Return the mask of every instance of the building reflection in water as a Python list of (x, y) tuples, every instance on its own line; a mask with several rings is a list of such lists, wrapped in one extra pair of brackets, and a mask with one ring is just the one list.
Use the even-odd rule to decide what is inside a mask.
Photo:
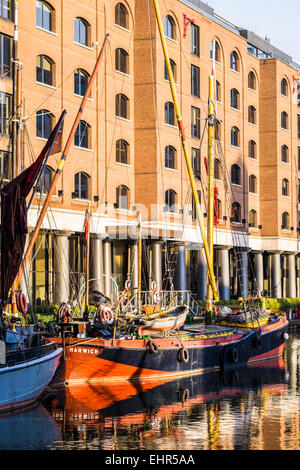
[(165, 383), (135, 383), (108, 385), (95, 384), (71, 386), (65, 389), (55, 392), (55, 397), (48, 396), (46, 406), (62, 432), (62, 441), (53, 446), (63, 448), (116, 450), (135, 449), (164, 450), (290, 450), (299, 449), (299, 369), (300, 337), (290, 339), (283, 359), (258, 365), (251, 368), (242, 368), (192, 377)]

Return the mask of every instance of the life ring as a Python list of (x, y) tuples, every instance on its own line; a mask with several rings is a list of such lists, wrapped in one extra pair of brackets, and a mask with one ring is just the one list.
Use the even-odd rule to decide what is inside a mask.
[(26, 321), (27, 319), (27, 313), (28, 307), (25, 295), (21, 292), (17, 292), (16, 297), (16, 303), (18, 311), (22, 314), (25, 319)]
[(159, 351), (159, 349), (157, 345), (154, 341), (149, 340), (148, 345), (149, 351), (154, 354), (157, 354)]
[(178, 351), (178, 359), (180, 362), (187, 363), (189, 360), (189, 351), (185, 348), (183, 348)]
[(72, 321), (72, 317), (71, 313), (70, 308), (67, 304), (63, 303), (60, 307), (58, 311), (58, 317), (60, 321), (64, 323), (68, 323)]
[(238, 351), (236, 348), (233, 348), (231, 353), (232, 359), (234, 363), (237, 363), (238, 361), (239, 356)]

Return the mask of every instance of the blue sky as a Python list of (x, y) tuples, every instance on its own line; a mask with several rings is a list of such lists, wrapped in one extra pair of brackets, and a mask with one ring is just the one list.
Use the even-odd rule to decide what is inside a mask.
[(247, 0), (203, 0), (215, 9), (216, 13), (237, 25), (255, 32), (262, 37), (268, 36), (271, 40), (271, 44), (277, 47), (293, 57), (293, 60), (300, 64), (300, 29), (299, 25), (300, 11), (300, 0)]

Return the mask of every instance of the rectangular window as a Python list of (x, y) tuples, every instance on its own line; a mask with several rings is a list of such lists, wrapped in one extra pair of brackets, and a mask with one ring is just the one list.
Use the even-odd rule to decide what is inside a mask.
[(2, 34), (0, 34), (0, 78), (10, 78), (12, 74), (11, 66), (12, 48), (12, 38)]
[(9, 134), (9, 129), (8, 122), (10, 117), (11, 111), (11, 100), (12, 96), (8, 94), (0, 92), (0, 135), (4, 136)]
[(299, 140), (300, 138), (300, 115), (297, 115), (297, 136)]
[(198, 26), (192, 23), (191, 24), (191, 53), (199, 57), (200, 57), (200, 30)]
[(191, 136), (194, 138), (200, 139), (200, 133), (201, 129), (200, 122), (200, 109), (196, 107), (192, 107), (191, 110)]
[(298, 171), (300, 171), (300, 147), (296, 148), (298, 149)]
[(201, 178), (201, 164), (200, 153), (200, 149), (196, 148), (192, 148), (191, 155), (192, 167), (194, 172), (195, 178), (196, 178), (200, 180)]
[(13, 19), (12, 10), (12, 1), (10, 0), (0, 0), (0, 16), (3, 18), (11, 20)]
[[(192, 197), (192, 218), (193, 220), (197, 220), (197, 216), (196, 205), (194, 199), (194, 197)], [(199, 202), (201, 205), (201, 191), (199, 190), (197, 190), (198, 200), (199, 198)]]
[(0, 151), (0, 169), (1, 187), (9, 182), (12, 178), (12, 154), (9, 152), (4, 151)]
[(191, 93), (193, 96), (200, 97), (200, 68), (194, 65), (191, 65)]

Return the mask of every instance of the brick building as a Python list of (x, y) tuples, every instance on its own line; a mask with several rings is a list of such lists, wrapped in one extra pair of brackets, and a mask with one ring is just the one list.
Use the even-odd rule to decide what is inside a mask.
[[(141, 212), (144, 238), (143, 287), (147, 291), (154, 279), (159, 289), (169, 289), (172, 278), (177, 290), (191, 289), (205, 299), (206, 273), (201, 236), (195, 217), (190, 186), (183, 156), (152, 0), (91, 0), (82, 3), (75, 0), (19, 1), (15, 18), (15, 3), (9, 0), (0, 0), (1, 62), (1, 135), (0, 139), (1, 175), (4, 181), (27, 166), (38, 154), (63, 109), (67, 110), (64, 132), (65, 143), (105, 36), (109, 32), (109, 44), (63, 171), (21, 286), (32, 301), (61, 302), (75, 296), (83, 286), (85, 275), (85, 248), (81, 243), (85, 212), (89, 204), (92, 212), (90, 274), (94, 287), (110, 294), (116, 285), (122, 290), (127, 279), (137, 286), (137, 213)], [(199, 0), (165, 0), (159, 2), (178, 95), (204, 216), (206, 211), (206, 176), (208, 79), (212, 64), (212, 42), (216, 43), (216, 109), (217, 113), (215, 183), (217, 190), (218, 222), (215, 227), (215, 269), (221, 297), (226, 299), (258, 289), (273, 297), (300, 297), (300, 259), (298, 255), (300, 152), (300, 109), (297, 99), (297, 79), (300, 75), (300, 67), (285, 53), (272, 46), (270, 42), (219, 17), (213, 9)], [(9, 119), (15, 110), (13, 58), (19, 59), (21, 70), (20, 142), (17, 163), (14, 155), (13, 124)], [(57, 165), (59, 154), (50, 157), (29, 215), (29, 226), (34, 227), (45, 194)], [(17, 23), (18, 41), (13, 42), (15, 23)], [(237, 265), (237, 251), (242, 255), (242, 266)], [(17, 42), (18, 57), (13, 56)]]

